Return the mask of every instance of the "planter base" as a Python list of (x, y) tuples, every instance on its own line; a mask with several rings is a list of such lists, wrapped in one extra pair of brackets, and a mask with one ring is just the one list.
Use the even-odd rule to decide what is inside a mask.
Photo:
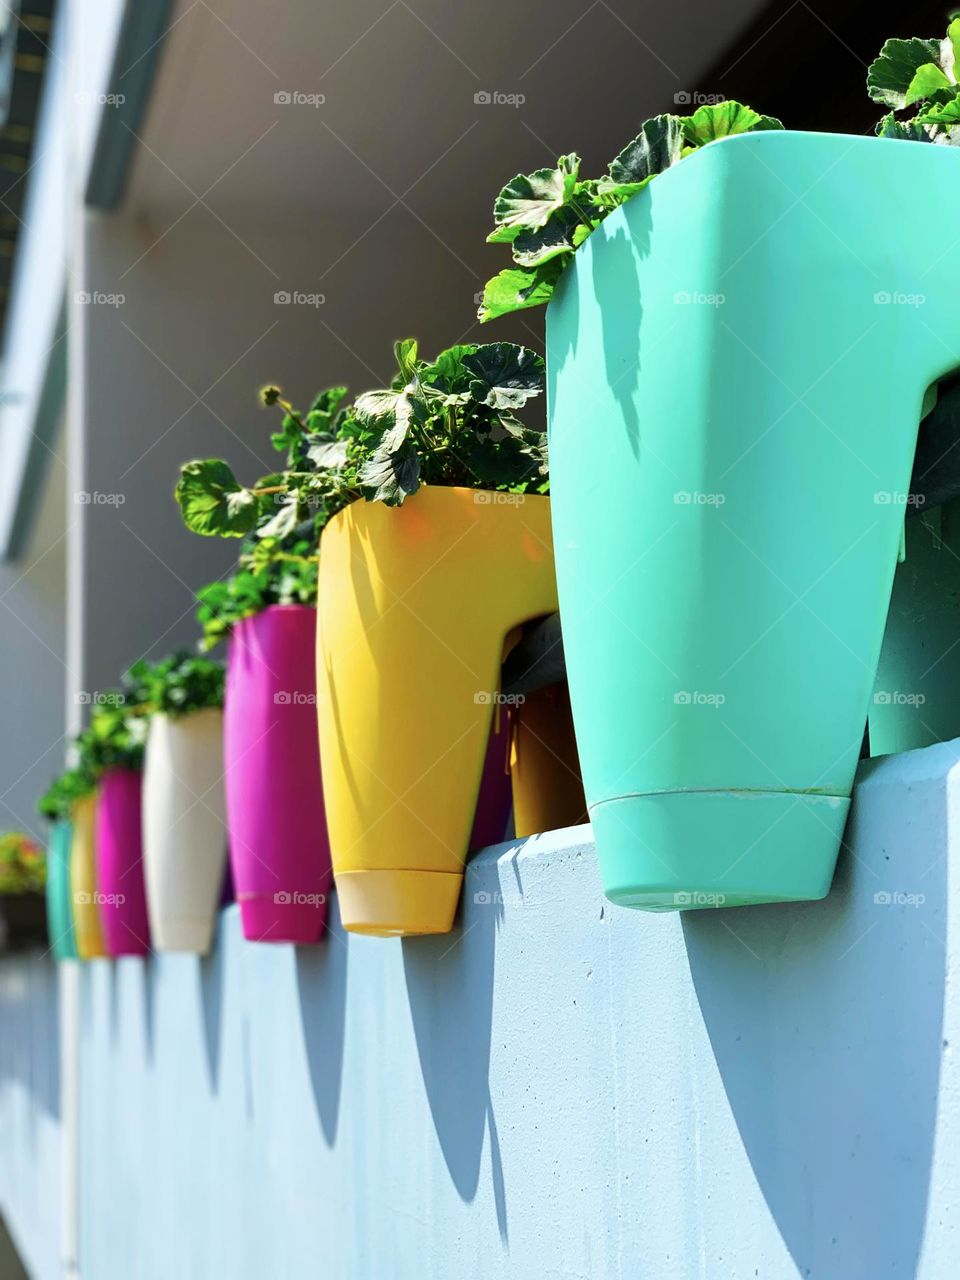
[(337, 886), (342, 924), (347, 931), (375, 936), (413, 936), (449, 932), (452, 928), (463, 878), (462, 874), (413, 870), (359, 870), (337, 874)]
[(154, 951), (163, 952), (181, 952), (201, 955), (205, 955), (211, 950), (213, 929), (212, 922), (208, 917), (198, 917), (194, 919), (172, 920), (165, 920), (161, 928), (152, 928), (152, 943)]
[[(320, 940), (326, 923), (327, 905), (324, 895), (291, 892), (287, 894), (267, 895), (245, 895), (239, 899), (241, 920), (244, 937), (247, 941), (305, 944), (314, 944)], [(289, 901), (277, 901), (284, 896)]]
[(828, 894), (850, 802), (849, 798), (784, 792), (679, 791), (629, 796), (601, 803), (590, 809), (606, 896), (620, 905), (655, 911), (680, 910), (821, 899)]

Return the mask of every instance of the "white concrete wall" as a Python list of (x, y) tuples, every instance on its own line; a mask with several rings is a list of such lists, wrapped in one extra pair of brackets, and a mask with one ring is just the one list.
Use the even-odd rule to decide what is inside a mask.
[(831, 895), (824, 903), (652, 916), (605, 904), (587, 827), (487, 851), (469, 867), (462, 922), (451, 936), (402, 942), (346, 937), (337, 929), (316, 949), (246, 944), (233, 907), (224, 916), (214, 956), (92, 963), (82, 969), (82, 1273), (97, 1280), (290, 1277), (557, 1280), (953, 1280), (960, 1268), (956, 1189), (960, 1168), (960, 999), (956, 987), (959, 741), (862, 765), (848, 841)]

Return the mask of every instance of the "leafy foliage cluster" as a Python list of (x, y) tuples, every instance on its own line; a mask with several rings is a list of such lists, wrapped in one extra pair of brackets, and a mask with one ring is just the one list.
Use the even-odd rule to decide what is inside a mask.
[(186, 526), (200, 535), (245, 538), (237, 572), (228, 579), (206, 585), (198, 594), (203, 649), (213, 648), (240, 619), (254, 615), (271, 604), (315, 604), (317, 575), (316, 545), (323, 527), (344, 506), (361, 499), (399, 506), (424, 483), (522, 492), (547, 491), (546, 433), (522, 422), (519, 411), (545, 388), (544, 360), (529, 349), (512, 343), (462, 344), (446, 349), (434, 361), (421, 360), (416, 339), (395, 343), (396, 372), (388, 387), (363, 393), (347, 406), (345, 386), (321, 391), (306, 414), (299, 413), (273, 385), (261, 391), (263, 404), (281, 408), (281, 428), (271, 436), (274, 447), (287, 455), (284, 468), (244, 487), (223, 459), (194, 460), (182, 466), (176, 494)]
[(494, 229), (487, 242), (509, 244), (515, 265), (488, 281), (478, 315), (482, 323), (511, 312), (548, 303), (569, 258), (606, 217), (658, 175), (709, 142), (732, 135), (783, 128), (781, 122), (732, 100), (700, 106), (691, 116), (659, 115), (642, 123), (639, 134), (610, 162), (607, 173), (599, 179), (580, 178), (581, 159), (575, 152), (559, 157), (557, 166), (515, 176), (500, 192), (494, 204)]
[[(960, 84), (956, 75), (960, 64), (960, 17), (950, 22), (944, 39), (929, 38), (888, 39), (884, 44), (877, 58), (868, 68), (867, 90), (873, 100), (892, 109), (876, 125), (876, 133), (883, 137), (956, 146), (960, 144)], [(915, 114), (907, 119), (898, 119), (896, 113), (915, 108)]]
[(224, 693), (224, 665), (182, 650), (156, 663), (141, 659), (124, 674), (120, 687), (99, 696), (87, 728), (75, 738), (71, 752), (73, 764), (54, 779), (38, 803), (39, 812), (52, 821), (67, 820), (76, 801), (93, 792), (101, 775), (111, 768), (142, 769), (150, 714), (159, 712), (178, 717), (203, 708), (222, 706)]
[(42, 891), (46, 882), (46, 863), (44, 853), (36, 843), (22, 832), (10, 832), (0, 835), (0, 894), (16, 894)]

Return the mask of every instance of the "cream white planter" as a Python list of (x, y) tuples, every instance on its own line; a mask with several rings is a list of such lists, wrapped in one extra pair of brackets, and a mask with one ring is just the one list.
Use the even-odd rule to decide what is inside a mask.
[(175, 719), (161, 713), (152, 717), (146, 750), (143, 799), (143, 849), (151, 938), (155, 950), (206, 954), (210, 948), (226, 863), (226, 827), (223, 776), (223, 715), (219, 709), (207, 708)]

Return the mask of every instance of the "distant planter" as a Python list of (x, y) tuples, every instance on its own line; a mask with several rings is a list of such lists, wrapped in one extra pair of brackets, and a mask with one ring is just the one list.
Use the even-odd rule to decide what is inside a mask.
[(149, 954), (150, 947), (142, 848), (142, 774), (138, 771), (116, 767), (104, 773), (98, 784), (96, 803), (95, 841), (100, 915), (106, 949), (111, 956)]
[(585, 823), (588, 819), (567, 689), (565, 685), (552, 685), (527, 695), (517, 709), (511, 772), (515, 835), (520, 838)]
[(398, 509), (358, 502), (345, 509), (329, 523), (321, 539), (317, 682), (324, 791), (341, 915), (347, 930), (382, 935), (444, 933), (453, 925), (487, 752), (505, 637), (513, 627), (557, 608), (547, 499), (428, 486)]
[(154, 949), (205, 954), (210, 948), (217, 909), (223, 886), (226, 851), (225, 808), (223, 790), (223, 713), (217, 708), (208, 707), (176, 718), (159, 713), (152, 716), (146, 751), (143, 790), (143, 847), (150, 931)]
[(79, 959), (86, 960), (107, 956), (98, 904), (95, 844), (95, 797), (91, 794), (80, 798), (73, 807), (71, 823), (72, 839), (70, 857), (70, 881), (75, 942)]
[[(609, 217), (579, 248), (548, 310), (552, 498), (566, 664), (585, 784), (606, 894), (618, 904), (655, 909), (816, 899), (828, 893), (842, 835), (888, 607), (925, 387), (959, 364), (957, 258), (931, 237), (915, 193), (925, 192), (923, 207), (951, 207), (960, 191), (957, 157), (950, 148), (851, 136), (762, 132), (710, 144), (663, 174)], [(588, 417), (592, 450), (603, 460), (603, 485), (584, 487), (583, 438)]]
[(332, 876), (323, 799), (316, 721), (316, 609), (305, 605), (275, 605), (235, 624), (230, 642), (224, 716), (225, 784), (231, 866), (245, 938), (255, 941), (317, 943), (323, 931)]
[(44, 893), (28, 891), (17, 893), (0, 893), (0, 953), (40, 947), (46, 948), (49, 943), (47, 927), (46, 906)]
[(57, 960), (76, 959), (78, 955), (74, 927), (70, 882), (70, 857), (72, 837), (71, 824), (67, 821), (57, 821), (51, 828), (47, 850), (46, 910), (50, 944)]

